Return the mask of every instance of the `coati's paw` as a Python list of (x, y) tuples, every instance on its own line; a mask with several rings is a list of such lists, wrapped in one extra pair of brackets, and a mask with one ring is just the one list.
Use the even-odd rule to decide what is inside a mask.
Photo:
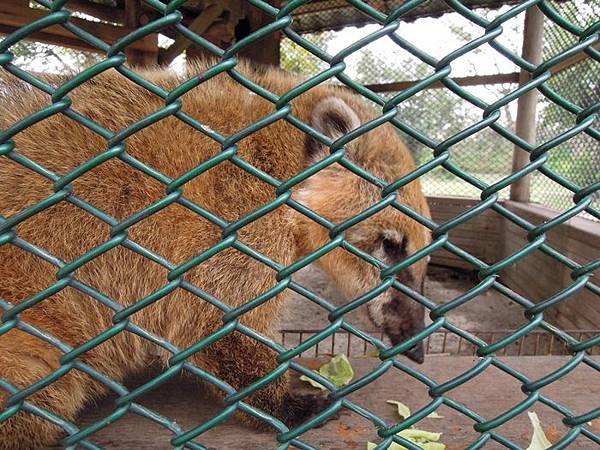
[[(333, 402), (330, 397), (316, 394), (290, 394), (282, 406), (282, 415), (281, 419), (289, 428), (293, 428), (303, 423), (312, 417), (319, 414), (331, 405)], [(327, 421), (337, 419), (339, 414), (335, 413), (317, 427), (323, 426)]]

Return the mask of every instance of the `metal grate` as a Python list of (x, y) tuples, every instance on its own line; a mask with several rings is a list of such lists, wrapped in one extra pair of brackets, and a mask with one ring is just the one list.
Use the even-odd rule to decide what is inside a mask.
[[(302, 353), (300, 357), (318, 357), (329, 356), (342, 353), (350, 358), (371, 357), (377, 357), (377, 348), (366, 341), (355, 336), (351, 332), (338, 331)], [(539, 356), (566, 355), (570, 354), (568, 344), (556, 338), (553, 334), (546, 331), (537, 330), (524, 335), (510, 345), (503, 348), (497, 355), (502, 356)], [(426, 337), (424, 341), (426, 353), (430, 355), (446, 355), (477, 356), (478, 347), (462, 337), (446, 330), (439, 330)], [(281, 330), (281, 343), (285, 346), (296, 346), (317, 335), (321, 330), (314, 329), (304, 330)], [(507, 335), (513, 334), (516, 330), (500, 330), (488, 331), (468, 330), (469, 334), (493, 345)], [(600, 334), (600, 330), (566, 330), (564, 331), (579, 341), (590, 339)], [(382, 341), (386, 340), (384, 332), (374, 330), (367, 333), (376, 336)], [(600, 348), (594, 347), (588, 351), (590, 355), (600, 355)]]

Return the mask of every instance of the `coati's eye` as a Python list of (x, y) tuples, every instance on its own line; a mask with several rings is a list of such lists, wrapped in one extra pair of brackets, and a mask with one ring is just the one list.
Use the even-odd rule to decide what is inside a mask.
[(397, 261), (403, 259), (407, 256), (406, 245), (406, 239), (404, 238), (399, 242), (394, 240), (387, 237), (382, 236), (381, 240), (383, 249), (386, 255), (393, 261)]

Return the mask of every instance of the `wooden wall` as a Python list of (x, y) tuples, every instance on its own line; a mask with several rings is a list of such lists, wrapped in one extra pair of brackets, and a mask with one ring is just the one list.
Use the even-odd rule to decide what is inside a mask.
[[(502, 273), (502, 278), (511, 288), (535, 301), (541, 301), (566, 288), (573, 283), (569, 268), (540, 251), (536, 251)], [(567, 257), (581, 264), (586, 264), (600, 257), (600, 223), (576, 217), (547, 233), (547, 243)], [(544, 316), (563, 328), (574, 329), (600, 329), (600, 298), (586, 289), (581, 289), (575, 295), (549, 310)], [(556, 211), (537, 205), (507, 202), (506, 206), (512, 211), (534, 224), (539, 224), (557, 215)], [(520, 228), (504, 219), (502, 233), (504, 237), (503, 256), (511, 254), (526, 243), (525, 234)], [(596, 285), (599, 281), (600, 270), (595, 271)]]
[[(451, 242), (480, 259), (487, 262), (496, 260), (501, 248), (501, 217), (490, 209), (482, 213), (452, 230), (449, 234)], [(451, 197), (429, 197), (428, 199), (434, 221), (441, 225), (479, 203), (478, 199), (471, 199)], [(468, 269), (474, 269), (471, 264), (443, 249), (432, 254), (432, 264)], [(485, 243), (483, 238), (485, 235)]]
[[(488, 210), (450, 232), (451, 242), (487, 263), (493, 263), (513, 253), (527, 243), (525, 231), (493, 211)], [(542, 301), (568, 287), (573, 281), (570, 277), (570, 269), (559, 262), (539, 251), (535, 251), (526, 257), (503, 271), (500, 280), (516, 292), (536, 302)], [(574, 218), (566, 223), (547, 233), (547, 243), (567, 257), (581, 264), (588, 263), (600, 257), (600, 223), (580, 218)], [(582, 289), (568, 299), (549, 309), (545, 316), (548, 320), (564, 329), (596, 330), (600, 328), (600, 299), (586, 289)], [(477, 199), (448, 198), (436, 197), (429, 199), (433, 220), (440, 224), (445, 222), (478, 203)], [(557, 215), (556, 211), (537, 205), (507, 201), (503, 204), (517, 214), (534, 224), (540, 224)], [(474, 270), (472, 265), (444, 250), (432, 255), (432, 264)], [(596, 270), (596, 284), (600, 283), (600, 270)]]

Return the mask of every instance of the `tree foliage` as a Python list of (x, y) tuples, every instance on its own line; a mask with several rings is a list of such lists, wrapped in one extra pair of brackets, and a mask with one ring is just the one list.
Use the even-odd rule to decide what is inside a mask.
[[(319, 58), (291, 40), (286, 38), (281, 42), (281, 53), (280, 66), (288, 72), (304, 76), (311, 76), (325, 69), (328, 65)], [(326, 52), (328, 43), (332, 38), (334, 33), (328, 32), (314, 33), (303, 36), (303, 38), (322, 50)]]
[(15, 63), (20, 66), (28, 70), (43, 73), (61, 73), (78, 72), (102, 60), (101, 55), (93, 53), (44, 43), (27, 41), (20, 41), (11, 47), (10, 51), (15, 57)]

